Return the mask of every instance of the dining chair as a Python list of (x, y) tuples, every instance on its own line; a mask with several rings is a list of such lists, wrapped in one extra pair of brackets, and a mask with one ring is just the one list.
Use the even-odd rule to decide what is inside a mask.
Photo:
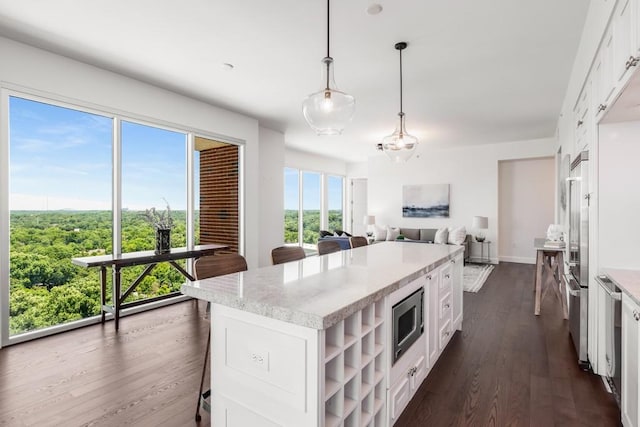
[(329, 253), (339, 252), (341, 249), (340, 245), (338, 242), (329, 240), (322, 240), (317, 242), (318, 254), (320, 255), (331, 254)]
[(352, 250), (354, 248), (355, 248), (368, 245), (367, 238), (362, 236), (352, 236), (354, 237), (350, 237), (350, 242)]
[(287, 262), (301, 260), (305, 258), (306, 256), (303, 248), (299, 246), (279, 246), (281, 247), (274, 248), (271, 253), (272, 257), (272, 261), (274, 265), (281, 264)]
[[(222, 254), (218, 255), (212, 255), (199, 258), (195, 261), (194, 265), (195, 279), (200, 280), (248, 270), (245, 258), (238, 254)], [(211, 324), (209, 324), (209, 330), (199, 390), (197, 406), (195, 417), (196, 421), (201, 421), (200, 408), (203, 407), (210, 413), (210, 405), (205, 401), (210, 395), (210, 389), (203, 393), (205, 376), (208, 363), (211, 341)], [(210, 304), (209, 302), (206, 307), (209, 311)]]

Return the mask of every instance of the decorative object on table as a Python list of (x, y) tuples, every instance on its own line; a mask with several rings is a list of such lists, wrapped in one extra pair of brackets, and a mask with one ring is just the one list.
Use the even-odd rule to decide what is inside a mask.
[(477, 229), (478, 231), (476, 235), (476, 241), (481, 242), (485, 241), (485, 236), (483, 232), (479, 230), (489, 229), (488, 228), (488, 219), (487, 217), (479, 216), (474, 216), (472, 222), (472, 228)]
[(494, 267), (493, 265), (480, 265), (468, 264), (464, 266), (463, 273), (463, 290), (467, 292), (478, 292), (482, 287), (486, 281), (491, 272), (493, 271)]
[(375, 216), (373, 215), (365, 215), (363, 221), (364, 226), (365, 224), (366, 230), (366, 235), (370, 238), (373, 234), (370, 227), (375, 224)]
[(403, 217), (426, 218), (449, 218), (449, 184), (427, 184), (423, 185), (403, 185), (403, 196), (402, 207)]
[(158, 254), (171, 252), (171, 230), (173, 227), (173, 220), (171, 213), (170, 205), (167, 203), (164, 211), (158, 212), (155, 207), (145, 210), (144, 216), (145, 220), (153, 226), (155, 230), (155, 253)]
[(333, 59), (330, 55), (330, 1), (327, 0), (327, 48), (326, 55), (322, 60), (322, 82), (324, 88), (308, 96), (303, 103), (303, 114), (310, 127), (315, 131), (317, 135), (339, 135), (351, 120), (355, 110), (355, 101), (354, 97), (338, 90), (334, 78)]
[(550, 224), (547, 230), (546, 236), (546, 240), (549, 241), (553, 242), (564, 241), (564, 232), (563, 234), (564, 229), (562, 225), (560, 224)]
[(386, 155), (395, 162), (403, 162), (408, 160), (415, 152), (418, 144), (418, 139), (414, 136), (410, 135), (406, 130), (405, 117), (403, 110), (403, 90), (402, 67), (402, 51), (409, 45), (405, 42), (400, 42), (395, 44), (395, 49), (399, 51), (400, 75), (400, 111), (398, 114), (399, 117), (395, 131), (390, 135), (383, 138), (381, 146)]

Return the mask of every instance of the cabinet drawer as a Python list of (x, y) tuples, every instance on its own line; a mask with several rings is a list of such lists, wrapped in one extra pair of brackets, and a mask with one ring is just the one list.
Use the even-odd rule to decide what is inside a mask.
[(444, 321), (451, 318), (452, 306), (452, 293), (450, 292), (440, 298), (439, 309), (439, 314), (440, 324), (442, 325)]
[(414, 365), (415, 370), (414, 374), (410, 377), (411, 389), (415, 391), (422, 383), (426, 377), (427, 373), (427, 367), (426, 358), (423, 354)]
[(440, 280), (439, 287), (441, 296), (451, 291), (452, 285), (452, 264), (448, 262), (440, 271)]
[(440, 329), (439, 338), (439, 348), (441, 352), (443, 350), (450, 339), (452, 334), (451, 327), (451, 321), (450, 319), (443, 323)]

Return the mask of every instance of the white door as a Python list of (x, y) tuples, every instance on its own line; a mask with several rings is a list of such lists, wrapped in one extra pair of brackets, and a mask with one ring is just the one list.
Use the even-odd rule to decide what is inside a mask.
[(364, 236), (366, 233), (366, 227), (363, 223), (364, 216), (367, 215), (367, 179), (361, 178), (351, 179), (351, 198), (350, 221), (350, 230), (351, 234)]

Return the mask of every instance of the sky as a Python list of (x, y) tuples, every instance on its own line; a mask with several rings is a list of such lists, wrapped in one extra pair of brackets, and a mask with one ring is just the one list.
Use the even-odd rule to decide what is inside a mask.
[[(9, 101), (10, 165), (10, 210), (110, 210), (112, 193), (112, 141), (113, 127), (111, 118), (37, 102), (12, 96)], [(186, 206), (186, 134), (179, 133), (123, 121), (121, 129), (122, 139), (122, 207), (134, 210), (142, 210), (150, 207), (165, 208), (165, 198), (174, 210), (184, 210)]]
[[(290, 168), (285, 168), (284, 175), (284, 208), (287, 210), (297, 210), (299, 202), (299, 173), (302, 173), (303, 185), (303, 210), (320, 210), (321, 182), (321, 174), (316, 172), (310, 172), (304, 171), (300, 172), (296, 169)], [(327, 181), (328, 205), (328, 210), (342, 210), (342, 204), (343, 178), (329, 175)]]
[[(10, 210), (112, 210), (112, 150), (113, 118), (11, 96), (9, 100)], [(167, 201), (173, 210), (186, 210), (186, 134), (123, 121), (121, 126), (122, 164), (122, 207), (131, 210), (142, 210), (152, 207), (164, 210)], [(303, 176), (303, 210), (320, 210), (321, 188), (321, 173), (304, 171)], [(285, 209), (298, 209), (298, 170), (285, 168)], [(343, 177), (327, 176), (328, 210), (342, 209)], [(199, 178), (197, 170), (195, 194), (199, 193), (198, 183)], [(199, 164), (196, 152), (195, 164)]]

